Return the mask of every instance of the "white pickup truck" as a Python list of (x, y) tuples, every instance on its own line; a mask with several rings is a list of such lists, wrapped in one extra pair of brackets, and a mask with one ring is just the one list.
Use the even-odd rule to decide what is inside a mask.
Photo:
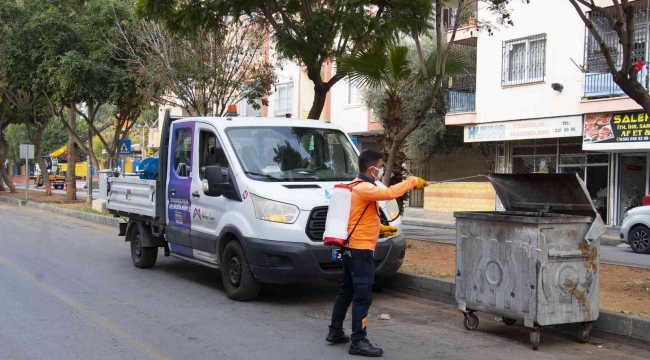
[[(120, 225), (120, 235), (130, 242), (132, 259), (136, 267), (147, 268), (155, 265), (159, 248), (164, 248), (165, 254), (220, 270), (227, 295), (234, 300), (248, 300), (257, 297), (261, 283), (311, 282), (329, 278), (341, 278), (342, 263), (337, 249), (324, 245), (322, 241), (330, 194), (335, 184), (351, 182), (358, 174), (358, 151), (349, 138), (338, 126), (319, 121), (278, 118), (172, 118), (166, 112), (161, 136), (158, 176), (153, 180), (109, 176), (105, 191), (108, 209), (114, 216), (127, 217), (129, 222)], [(380, 203), (381, 220), (400, 229), (394, 237), (380, 239), (375, 252), (376, 273), (378, 277), (390, 276), (402, 266), (406, 246), (396, 201)]]

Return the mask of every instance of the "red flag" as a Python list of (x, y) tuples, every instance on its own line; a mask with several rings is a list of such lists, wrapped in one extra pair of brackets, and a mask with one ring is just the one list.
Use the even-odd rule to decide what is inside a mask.
[(641, 72), (643, 68), (643, 62), (640, 60), (639, 59), (636, 65), (636, 68), (637, 72)]

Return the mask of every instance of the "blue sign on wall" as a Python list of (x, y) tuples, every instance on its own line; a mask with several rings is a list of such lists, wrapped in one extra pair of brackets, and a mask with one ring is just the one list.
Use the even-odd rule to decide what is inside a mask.
[(352, 137), (351, 139), (353, 143), (355, 146), (355, 147), (359, 146), (357, 144), (357, 139), (356, 137)]
[(130, 155), (131, 153), (131, 141), (130, 139), (126, 139), (122, 142), (120, 143), (119, 150), (119, 154), (122, 155)]

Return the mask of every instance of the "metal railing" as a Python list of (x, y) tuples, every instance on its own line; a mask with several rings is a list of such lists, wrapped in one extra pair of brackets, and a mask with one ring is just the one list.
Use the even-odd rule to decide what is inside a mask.
[(449, 90), (448, 93), (448, 113), (454, 113), (471, 112), (475, 111), (475, 104), (476, 96), (475, 92), (465, 92), (461, 91)]
[[(583, 85), (584, 87), (584, 98), (608, 97), (623, 96), (626, 95), (614, 81), (611, 73), (585, 73)], [(648, 88), (648, 70), (645, 68), (637, 75), (637, 79), (642, 86), (647, 90)]]
[[(593, 36), (590, 31), (586, 31), (585, 46), (585, 57), (583, 87), (584, 98), (613, 97), (626, 95), (614, 81), (600, 45)], [(631, 59), (633, 67), (639, 60), (644, 64), (643, 70), (638, 74), (637, 79), (644, 88), (648, 89), (648, 79), (647, 56), (648, 26), (650, 22), (650, 0), (640, 0), (634, 3), (634, 11), (635, 27), (633, 35), (634, 43), (632, 48)], [(620, 69), (623, 64), (623, 49), (616, 31), (610, 25), (606, 17), (601, 12), (590, 12), (589, 17), (609, 50), (612, 59), (616, 68)], [(615, 17), (614, 7), (609, 7), (604, 10)]]

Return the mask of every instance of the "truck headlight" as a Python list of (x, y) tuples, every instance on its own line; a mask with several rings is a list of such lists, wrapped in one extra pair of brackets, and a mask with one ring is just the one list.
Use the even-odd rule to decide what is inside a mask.
[(293, 224), (297, 219), (299, 214), (299, 210), (296, 206), (267, 199), (251, 194), (255, 210), (256, 219), (267, 221), (290, 224)]
[(385, 209), (389, 217), (389, 221), (395, 220), (399, 215), (399, 208), (398, 204), (396, 200), (391, 200), (386, 202)]

